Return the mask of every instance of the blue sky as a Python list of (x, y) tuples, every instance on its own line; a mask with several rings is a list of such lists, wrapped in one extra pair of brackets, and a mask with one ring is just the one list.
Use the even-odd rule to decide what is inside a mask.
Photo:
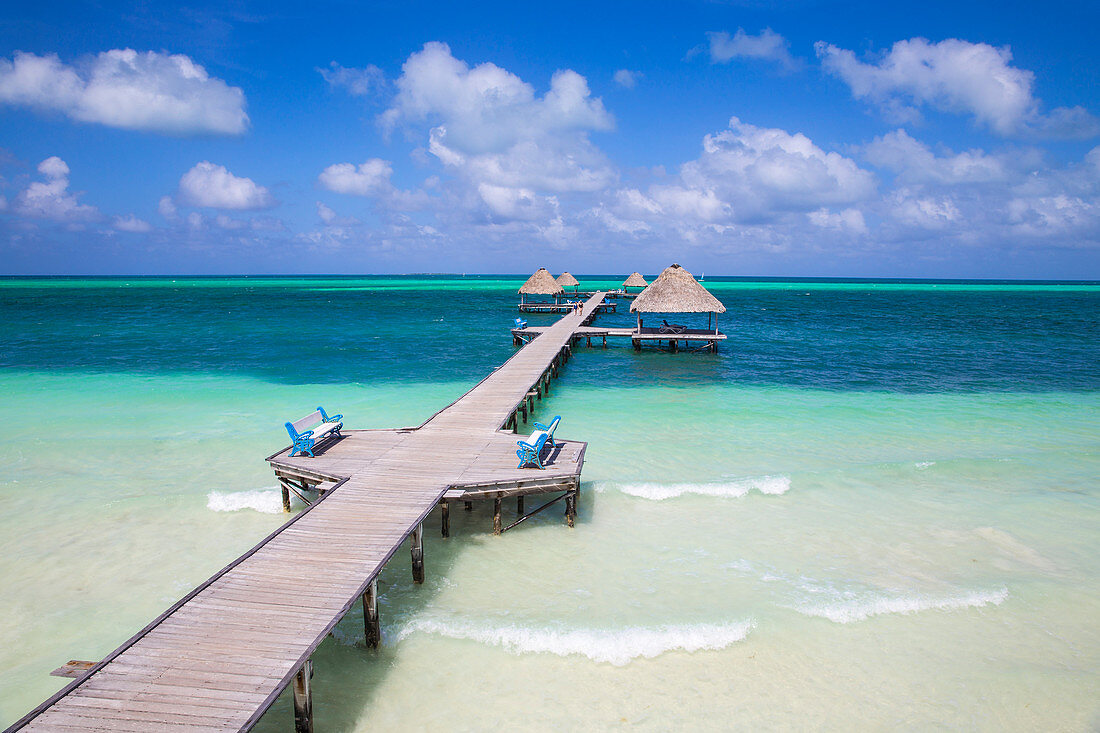
[(1100, 278), (1100, 54), (1093, 38), (1100, 16), (1095, 3), (827, 3), (801, 2), (556, 3), (552, 5), (397, 2), (363, 3), (164, 5), (33, 3), (0, 10), (0, 274), (122, 274), (528, 272), (540, 266), (577, 272), (654, 272), (676, 260), (695, 272), (740, 275), (933, 277)]

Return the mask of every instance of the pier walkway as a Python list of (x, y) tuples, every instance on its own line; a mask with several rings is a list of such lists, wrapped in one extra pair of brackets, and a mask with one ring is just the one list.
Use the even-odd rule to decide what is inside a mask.
[(376, 600), (376, 576), (408, 537), (411, 541), (414, 580), (423, 580), (422, 522), (440, 504), (446, 536), (449, 501), (495, 500), (494, 527), (499, 532), (501, 497), (563, 490), (571, 525), (586, 443), (561, 441), (542, 471), (516, 468), (515, 437), (521, 415), (525, 422), (535, 400), (550, 390), (550, 381), (571, 351), (575, 331), (588, 323), (604, 299), (598, 292), (586, 301), (581, 312), (564, 316), (458, 400), (418, 427), (393, 430), (351, 430), (317, 452), (317, 458), (288, 457), (288, 448), (268, 458), (285, 490), (301, 494), (311, 505), (182, 599), (125, 643), (12, 726), (9, 730), (60, 731), (82, 730), (145, 731), (248, 730), (289, 684), (294, 686), (296, 727), (301, 731), (312, 730), (310, 685), (312, 653), (343, 617), (362, 598), (368, 644), (377, 645), (379, 633)]
[[(574, 330), (572, 342), (578, 342), (584, 338), (588, 346), (592, 346), (593, 339), (601, 339), (601, 346), (606, 346), (608, 338), (629, 338), (637, 351), (643, 343), (657, 344), (668, 343), (672, 350), (676, 350), (682, 341), (687, 348), (699, 348), (716, 352), (718, 343), (727, 339), (727, 335), (715, 329), (685, 329), (673, 331), (650, 327), (639, 328), (615, 327), (596, 327), (583, 323), (577, 325)], [(535, 342), (552, 327), (530, 326), (510, 329), (516, 345), (529, 344)]]

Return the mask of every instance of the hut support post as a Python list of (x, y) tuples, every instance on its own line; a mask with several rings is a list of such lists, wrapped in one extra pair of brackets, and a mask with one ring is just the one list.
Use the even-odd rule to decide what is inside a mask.
[(411, 533), (411, 546), (412, 574), (414, 583), (422, 584), (424, 580), (423, 549), (423, 523), (418, 523)]
[(288, 488), (284, 485), (280, 484), (281, 490), (283, 512), (288, 513), (292, 510), (291, 509), (290, 497)]
[(362, 598), (364, 613), (365, 645), (370, 648), (377, 649), (380, 643), (381, 634), (377, 604), (377, 579), (372, 579), (363, 594)]
[(311, 690), (312, 664), (311, 659), (307, 659), (296, 674), (293, 683), (293, 699), (295, 726), (296, 733), (313, 733), (313, 724)]
[(494, 501), (493, 528), (494, 535), (498, 535), (502, 534), (502, 521), (501, 517), (502, 505), (502, 499), (498, 496)]
[(448, 538), (450, 534), (449, 503), (450, 502), (444, 501), (441, 504), (441, 536), (444, 538)]

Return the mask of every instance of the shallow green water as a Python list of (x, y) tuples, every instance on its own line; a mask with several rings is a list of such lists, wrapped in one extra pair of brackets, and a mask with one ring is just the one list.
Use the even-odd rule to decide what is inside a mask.
[[(521, 728), (932, 728), (1092, 730), (1100, 721), (1100, 586), (1095, 559), (1100, 549), (1100, 287), (1092, 284), (747, 282), (706, 280), (727, 306), (722, 325), (731, 336), (718, 355), (578, 349), (541, 416), (563, 415), (562, 435), (589, 440), (578, 528), (569, 531), (553, 509), (500, 538), (491, 537), (486, 509), (452, 515), (452, 539), (438, 539), (436, 518), (429, 519), (426, 584), (414, 587), (402, 555), (382, 575), (383, 650), (362, 649), (362, 616), (354, 610), (316, 654), (315, 709), (319, 730)], [(509, 357), (516, 279), (480, 278), (0, 281), (0, 417), (21, 439), (6, 443), (0, 539), (0, 722), (10, 723), (63, 684), (47, 672), (70, 658), (97, 659), (283, 521), (264, 457), (286, 443), (279, 425), (320, 403), (345, 414), (350, 428), (417, 424)], [(261, 723), (260, 730), (287, 730), (290, 703), (282, 698)], [(300, 323), (288, 315), (295, 307), (320, 315)], [(600, 324), (630, 323), (626, 313), (601, 317)]]

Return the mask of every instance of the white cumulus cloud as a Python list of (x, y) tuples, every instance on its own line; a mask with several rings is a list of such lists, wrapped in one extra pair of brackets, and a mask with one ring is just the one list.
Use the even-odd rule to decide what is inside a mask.
[(249, 178), (235, 176), (224, 167), (203, 160), (182, 176), (179, 183), (178, 198), (181, 203), (192, 206), (237, 210), (260, 209), (274, 205), (274, 200), (267, 188), (257, 184)]
[(740, 27), (733, 36), (724, 31), (707, 33), (710, 59), (714, 63), (725, 63), (738, 58), (772, 61), (787, 69), (794, 69), (798, 63), (790, 54), (788, 41), (770, 28), (766, 28), (757, 35), (749, 35)]
[(865, 156), (873, 165), (898, 172), (901, 180), (909, 182), (926, 182), (947, 184), (968, 183), (984, 183), (1008, 180), (1015, 172), (1016, 163), (1008, 155), (991, 155), (977, 149), (958, 153), (948, 151), (938, 156), (931, 148), (910, 136), (905, 130), (898, 130), (876, 138), (864, 148)]
[(620, 86), (627, 89), (634, 89), (638, 81), (644, 76), (641, 72), (624, 69), (618, 69), (613, 76), (613, 81)]
[(113, 224), (115, 230), (134, 233), (145, 233), (152, 230), (152, 226), (147, 222), (131, 214), (126, 216), (118, 216), (114, 217)]
[(369, 65), (364, 68), (353, 68), (345, 67), (333, 60), (328, 68), (320, 68), (316, 69), (333, 89), (342, 88), (353, 96), (366, 96), (379, 90), (385, 83), (385, 76), (381, 69), (374, 65)]
[(532, 85), (493, 63), (484, 63), (473, 67), (454, 57), (446, 43), (429, 43), (408, 58), (396, 83), (397, 93), (390, 107), (379, 119), (387, 130), (401, 123), (411, 128), (426, 127), (427, 152), (454, 175), (455, 202), (483, 207), (495, 216), (528, 219), (538, 211), (548, 216), (554, 211), (548, 199), (559, 192), (599, 192), (615, 182), (618, 174), (599, 149), (589, 140), (588, 133), (612, 129), (614, 122), (600, 99), (592, 96), (585, 78), (570, 69), (556, 72), (551, 79), (549, 89), (540, 96)]
[(856, 203), (874, 193), (875, 183), (873, 174), (862, 169), (852, 160), (835, 152), (826, 152), (801, 133), (791, 133), (781, 129), (757, 127), (733, 117), (727, 129), (704, 137), (702, 156), (681, 166), (681, 186), (700, 195), (709, 195), (728, 206), (733, 218), (743, 220), (763, 218), (780, 211), (804, 211), (832, 205)]
[(60, 157), (52, 156), (39, 163), (37, 170), (46, 180), (33, 182), (15, 198), (13, 209), (18, 213), (30, 217), (59, 221), (78, 222), (96, 219), (100, 215), (95, 207), (77, 202), (78, 194), (69, 191), (69, 167)]
[(17, 52), (11, 60), (0, 58), (0, 102), (45, 111), (60, 112), (78, 121), (102, 124), (110, 127), (173, 134), (242, 134), (249, 124), (243, 91), (209, 75), (204, 68), (185, 55), (117, 49), (101, 53), (74, 65), (65, 64), (55, 55), (38, 56), (32, 53)]
[(1040, 110), (1041, 104), (1034, 94), (1034, 73), (1011, 65), (1012, 55), (1010, 48), (950, 39), (935, 43), (923, 38), (897, 41), (889, 52), (870, 62), (860, 61), (853, 52), (819, 40), (814, 46), (824, 68), (845, 82), (855, 97), (875, 103), (895, 119), (912, 121), (919, 117), (919, 108), (924, 105), (946, 112), (970, 114), (979, 122), (1002, 136), (1029, 134), (1057, 137), (1089, 137), (1100, 134), (1100, 122), (1081, 107), (1056, 109), (1045, 115)]
[(816, 226), (827, 229), (847, 230), (858, 233), (864, 233), (868, 231), (863, 214), (859, 209), (849, 208), (835, 212), (822, 208), (808, 214), (809, 221)]
[(368, 160), (357, 166), (351, 163), (334, 164), (325, 168), (319, 176), (318, 181), (322, 187), (337, 193), (365, 196), (378, 195), (390, 189), (390, 177), (392, 173), (392, 165), (387, 161), (375, 158)]

